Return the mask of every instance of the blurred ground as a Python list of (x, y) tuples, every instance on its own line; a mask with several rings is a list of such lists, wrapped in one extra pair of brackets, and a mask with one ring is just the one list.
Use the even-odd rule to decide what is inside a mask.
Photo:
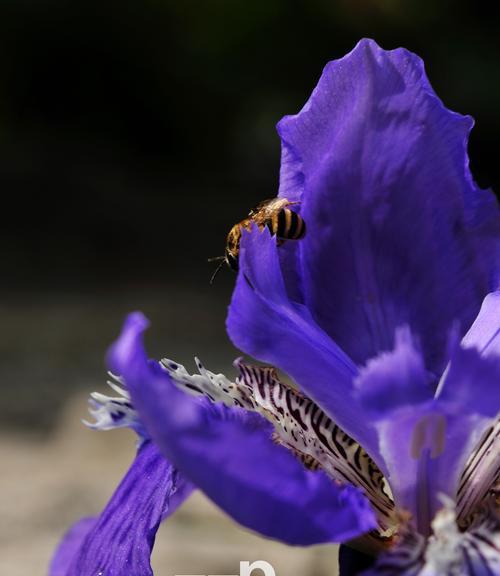
[[(1, 306), (0, 357), (2, 400), (0, 407), (0, 512), (0, 574), (12, 576), (44, 575), (56, 544), (67, 528), (81, 516), (97, 514), (108, 500), (133, 458), (135, 445), (134, 435), (128, 431), (96, 432), (86, 429), (79, 420), (86, 416), (86, 396), (92, 390), (106, 391), (103, 359), (106, 348), (117, 334), (125, 313), (132, 309), (143, 309), (154, 322), (147, 339), (151, 356), (169, 355), (192, 369), (192, 356), (197, 353), (209, 368), (231, 374), (231, 361), (237, 354), (225, 337), (224, 322), (226, 302), (225, 281), (223, 277), (218, 287), (210, 291), (169, 288), (164, 291), (140, 290), (124, 293), (111, 293), (98, 297), (91, 294), (38, 295), (27, 301), (20, 296), (3, 297)], [(277, 576), (333, 576), (336, 572), (336, 552), (333, 546), (308, 549), (291, 548), (260, 538), (240, 528), (199, 494), (195, 494), (159, 532), (152, 562), (158, 576), (181, 574), (237, 574), (240, 560), (266, 560), (274, 566)]]

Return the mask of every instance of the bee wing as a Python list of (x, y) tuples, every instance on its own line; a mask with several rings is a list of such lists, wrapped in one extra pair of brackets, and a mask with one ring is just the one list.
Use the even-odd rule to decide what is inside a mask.
[(274, 199), (269, 199), (259, 202), (256, 207), (252, 209), (249, 213), (249, 216), (252, 217), (266, 209), (273, 203), (277, 200), (279, 199), (275, 198), (272, 198)]

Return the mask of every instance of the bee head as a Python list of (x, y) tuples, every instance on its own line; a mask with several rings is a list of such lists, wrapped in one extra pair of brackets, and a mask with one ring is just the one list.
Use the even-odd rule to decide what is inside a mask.
[(226, 248), (225, 253), (225, 260), (230, 269), (231, 269), (236, 272), (238, 271), (239, 267), (238, 257), (237, 253)]

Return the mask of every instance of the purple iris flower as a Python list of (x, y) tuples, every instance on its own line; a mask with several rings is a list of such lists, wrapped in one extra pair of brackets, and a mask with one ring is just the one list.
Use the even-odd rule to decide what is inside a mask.
[[(384, 51), (372, 40), (363, 40), (345, 57), (327, 65), (309, 101), (297, 115), (284, 118), (277, 126), (283, 145), (279, 196), (290, 200), (308, 226), (304, 239), (279, 243), (269, 231), (255, 226), (242, 234), (238, 275), (227, 320), (228, 334), (238, 349), (271, 366), (255, 366), (237, 359), (235, 379), (210, 372), (197, 360), (197, 374), (191, 374), (177, 361), (149, 361), (141, 341), (148, 322), (140, 313), (130, 315), (109, 356), (110, 371), (119, 375), (118, 397), (92, 396), (95, 428), (134, 427), (142, 439), (136, 461), (99, 519), (81, 521), (66, 535), (53, 560), (52, 576), (150, 574), (149, 557), (158, 525), (196, 486), (238, 522), (255, 531), (293, 545), (340, 542), (378, 557), (369, 575), (500, 574), (500, 534), (498, 518), (500, 371), (500, 219), (493, 193), (477, 188), (469, 172), (466, 145), (473, 120), (447, 110), (432, 90), (420, 59), (403, 49)], [(285, 373), (293, 383), (284, 382), (277, 369)]]

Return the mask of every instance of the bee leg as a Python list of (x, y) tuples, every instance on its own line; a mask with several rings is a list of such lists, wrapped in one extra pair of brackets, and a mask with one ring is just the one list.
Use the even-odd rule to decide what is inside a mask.
[(222, 258), (222, 259), (212, 275), (210, 279), (209, 284), (211, 285), (213, 284), (216, 277), (223, 266), (226, 262), (225, 258)]
[(244, 274), (244, 278), (245, 280), (252, 290), (254, 290), (254, 287), (252, 283), (246, 274)]

